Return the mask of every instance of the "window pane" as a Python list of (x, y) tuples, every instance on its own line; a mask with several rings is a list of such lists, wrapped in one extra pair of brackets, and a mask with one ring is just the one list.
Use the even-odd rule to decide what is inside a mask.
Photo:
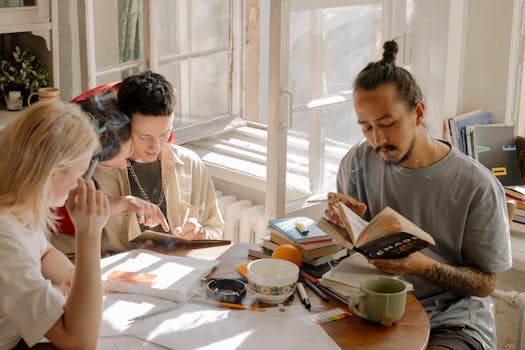
[[(379, 51), (378, 44), (381, 43), (382, 2), (378, 1), (374, 4), (292, 12), (290, 20), (290, 83), (294, 106), (299, 107), (313, 100), (343, 93), (347, 97), (351, 96), (352, 85), (356, 75), (369, 62), (376, 59)], [(352, 100), (337, 104), (329, 104), (324, 107), (294, 112), (292, 126), (288, 138), (288, 159), (298, 159), (288, 163), (288, 173), (300, 174), (305, 179), (300, 183), (287, 183), (299, 187), (307, 193), (335, 190), (336, 173), (340, 159), (352, 145), (360, 141), (363, 137), (357, 122)]]
[(189, 90), (189, 85), (183, 85), (183, 82), (187, 82), (187, 79), (181, 79), (181, 73), (187, 71), (188, 64), (185, 62), (182, 63), (178, 62), (169, 62), (171, 63), (160, 65), (159, 68), (159, 73), (165, 76), (170, 83), (172, 84), (176, 91), (176, 101), (175, 116), (179, 117), (184, 114), (186, 118), (188, 114), (182, 111), (188, 111), (188, 106), (187, 97)]
[(126, 77), (130, 75), (138, 73), (145, 70), (143, 69), (146, 69), (142, 66), (136, 66), (138, 67), (117, 71), (115, 71), (108, 73), (101, 74), (97, 75), (96, 80), (96, 86), (97, 86), (117, 81), (121, 81), (122, 80)]
[(229, 47), (230, 10), (230, 0), (191, 0), (191, 51), (195, 52)]
[(112, 66), (125, 62), (143, 58), (143, 51), (142, 0), (94, 0), (93, 7), (93, 14), (95, 21), (94, 29), (95, 33), (95, 50), (96, 64), (97, 68)]
[(191, 87), (190, 106), (192, 118), (204, 118), (230, 114), (229, 102), (230, 98), (230, 61), (228, 52), (224, 52), (196, 58), (190, 61), (190, 77)]
[(158, 17), (157, 24), (157, 28), (158, 34), (157, 39), (159, 54), (161, 58), (167, 55), (187, 54), (189, 51), (189, 35), (188, 37), (189, 18), (188, 14), (189, 8), (189, 0), (156, 0), (157, 7), (156, 12)]
[[(376, 56), (377, 44), (381, 42), (381, 30), (382, 10), (380, 1), (374, 5), (364, 5), (321, 10), (292, 12), (290, 19), (290, 84), (294, 99), (294, 104), (302, 104), (321, 96), (315, 96), (315, 92), (319, 91), (327, 95), (352, 89), (353, 80), (359, 71)], [(312, 37), (316, 27), (324, 33), (324, 41), (317, 45)], [(316, 76), (315, 71), (321, 71)], [(316, 54), (322, 52), (321, 56)]]

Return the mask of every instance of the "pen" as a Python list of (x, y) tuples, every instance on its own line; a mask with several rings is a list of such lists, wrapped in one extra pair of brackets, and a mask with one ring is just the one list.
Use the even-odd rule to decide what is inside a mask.
[(304, 283), (321, 298), (325, 301), (328, 302), (329, 302), (329, 298), (313, 283), (308, 279), (304, 279)]
[(90, 180), (94, 172), (99, 161), (98, 162), (98, 158), (94, 158), (91, 162), (88, 169), (85, 174), (84, 177), (85, 180)]
[(221, 307), (225, 307), (235, 309), (237, 309), (255, 311), (267, 311), (263, 308), (261, 308), (252, 306), (248, 306), (240, 304), (229, 303), (225, 302), (221, 302), (207, 299), (194, 297), (190, 300), (201, 303), (215, 305)]
[(299, 270), (299, 272), (300, 276), (304, 278), (305, 280), (309, 280), (310, 281), (316, 285), (320, 282), (316, 279), (316, 278), (305, 272), (301, 270)]
[(311, 305), (308, 297), (304, 288), (304, 285), (300, 282), (297, 283), (297, 288), (299, 292), (300, 297), (302, 300), (305, 307), (309, 312), (311, 308)]

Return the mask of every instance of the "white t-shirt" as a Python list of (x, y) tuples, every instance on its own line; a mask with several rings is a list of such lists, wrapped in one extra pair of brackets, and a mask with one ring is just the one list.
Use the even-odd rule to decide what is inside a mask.
[(45, 334), (62, 315), (65, 302), (64, 296), (51, 282), (42, 275), (41, 258), (50, 245), (42, 231), (30, 231), (13, 217), (0, 215), (0, 349), (9, 349), (15, 346), (21, 338), (31, 347), (43, 338)]

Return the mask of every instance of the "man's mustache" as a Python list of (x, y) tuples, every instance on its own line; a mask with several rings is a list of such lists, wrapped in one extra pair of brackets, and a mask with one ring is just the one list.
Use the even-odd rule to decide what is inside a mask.
[(375, 148), (375, 150), (378, 154), (381, 150), (390, 151), (394, 151), (398, 148), (392, 145), (383, 145)]

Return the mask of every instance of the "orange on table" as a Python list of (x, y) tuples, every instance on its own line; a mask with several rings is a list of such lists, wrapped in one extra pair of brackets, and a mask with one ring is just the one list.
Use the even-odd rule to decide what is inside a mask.
[(272, 252), (271, 258), (275, 258), (280, 259), (287, 260), (295, 264), (300, 267), (302, 263), (302, 256), (301, 252), (298, 248), (291, 244), (282, 244), (274, 249), (273, 254)]

